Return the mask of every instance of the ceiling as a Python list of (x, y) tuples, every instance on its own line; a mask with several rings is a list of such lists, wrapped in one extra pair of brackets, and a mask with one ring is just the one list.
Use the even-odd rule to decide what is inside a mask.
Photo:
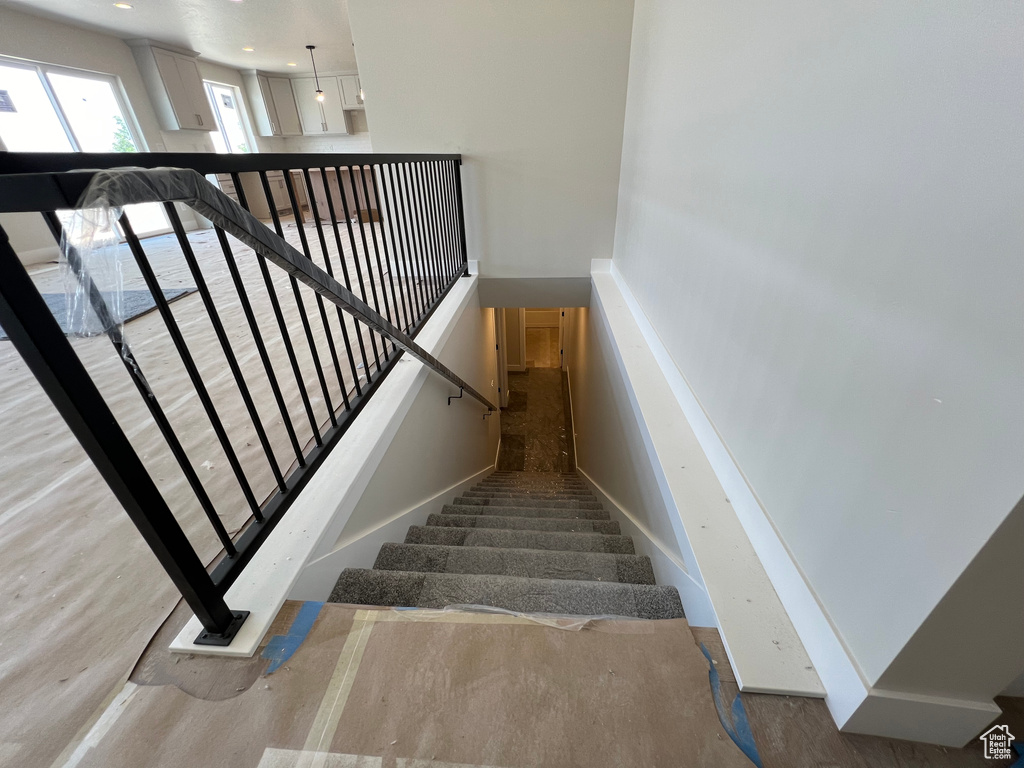
[[(134, 7), (129, 11), (115, 8), (112, 0), (0, 0), (0, 4), (19, 11), (126, 38), (145, 37), (198, 51), (206, 59), (240, 69), (254, 68), (273, 72), (292, 73), (312, 71), (307, 44), (315, 44), (318, 71), (356, 71), (356, 63), (348, 17), (347, 0), (183, 0), (123, 0)], [(253, 47), (253, 52), (244, 52), (243, 47)], [(288, 62), (295, 62), (297, 67), (287, 67)]]

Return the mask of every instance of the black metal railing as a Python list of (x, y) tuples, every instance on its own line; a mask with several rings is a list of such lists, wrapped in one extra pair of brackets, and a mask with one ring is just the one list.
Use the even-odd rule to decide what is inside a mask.
[[(415, 335), (460, 277), (468, 274), (458, 155), (307, 155), (77, 154), (57, 155), (0, 153), (0, 212), (39, 212), (64, 254), (79, 289), (128, 374), (111, 386), (108, 371), (82, 361), (89, 340), (71, 343), (0, 227), (0, 323), (203, 625), (199, 643), (228, 644), (247, 614), (227, 608), (224, 595), (404, 351), (494, 411), (495, 406), (414, 342)], [(123, 285), (106, 285), (94, 272), (88, 246), (67, 232), (68, 210), (101, 203), (118, 210), (122, 243), (110, 258), (122, 259)], [(155, 424), (191, 495), (174, 494), (128, 435)], [(151, 297), (158, 319), (127, 327), (110, 299), (133, 285)], [(160, 203), (172, 232), (144, 239), (132, 227), (132, 205)], [(199, 551), (210, 551), (197, 522), (200, 511), (222, 551), (209, 572)], [(165, 296), (168, 284), (185, 284), (198, 296), (175, 304)], [(187, 230), (181, 205), (212, 223), (212, 229)], [(222, 458), (231, 471), (204, 478), (200, 470), (214, 465), (207, 456)], [(123, 387), (135, 388), (146, 408), (126, 404)], [(127, 160), (137, 169), (96, 171), (124, 165)], [(220, 190), (199, 174), (216, 176)]]

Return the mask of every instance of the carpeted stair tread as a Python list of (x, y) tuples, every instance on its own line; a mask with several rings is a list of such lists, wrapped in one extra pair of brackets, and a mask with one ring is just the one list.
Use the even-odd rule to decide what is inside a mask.
[(525, 506), (513, 505), (507, 506), (471, 504), (444, 504), (441, 511), (445, 514), (476, 515), (492, 515), (508, 517), (529, 517), (570, 518), (604, 520), (610, 519), (609, 513), (603, 509), (553, 508), (538, 506)]
[(544, 518), (515, 516), (511, 517), (487, 515), (430, 514), (426, 524), (432, 526), (474, 528), (509, 529), (544, 531), (577, 532), (597, 533), (619, 535), (621, 531), (618, 521), (604, 520), (593, 520), (574, 518)]
[(471, 546), (523, 549), (556, 550), (582, 552), (602, 552), (618, 554), (635, 554), (632, 538), (626, 536), (595, 533), (579, 533), (544, 531), (425, 526), (410, 526), (405, 539), (406, 544), (432, 544), (452, 546)]
[(576, 500), (532, 498), (527, 496), (519, 496), (509, 499), (478, 498), (461, 496), (455, 498), (453, 503), (457, 505), (485, 505), (560, 508), (591, 509), (599, 510), (603, 508), (602, 504), (596, 500), (592, 501)]
[(416, 572), (500, 575), (539, 579), (553, 579), (644, 584), (655, 584), (651, 562), (647, 556), (584, 552), (392, 543), (384, 543), (374, 565), (374, 569)]
[(369, 605), (433, 608), (438, 609), (453, 605), (486, 605), (518, 612), (581, 615), (609, 615), (648, 619), (684, 618), (683, 610), (676, 588), (663, 586), (549, 579), (536, 579), (506, 576), (427, 573), (358, 569), (346, 569), (341, 574), (330, 596), (330, 601)]

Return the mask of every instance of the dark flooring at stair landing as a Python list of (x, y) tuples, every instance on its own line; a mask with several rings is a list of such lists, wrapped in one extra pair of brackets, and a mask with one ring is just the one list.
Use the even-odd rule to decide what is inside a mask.
[(508, 372), (509, 404), (502, 412), (502, 441), (497, 470), (504, 471), (572, 472), (575, 468), (572, 441), (571, 415), (564, 372), (557, 368), (529, 368), (524, 373)]
[(404, 542), (384, 544), (372, 569), (346, 569), (339, 578), (329, 600), (362, 605), (436, 608), (467, 605), (495, 607), (517, 612), (662, 619), (683, 618), (683, 609), (675, 587), (657, 586), (649, 557), (635, 554), (631, 537), (621, 535), (617, 524), (574, 472), (496, 472), (429, 517), (426, 526), (410, 526)]

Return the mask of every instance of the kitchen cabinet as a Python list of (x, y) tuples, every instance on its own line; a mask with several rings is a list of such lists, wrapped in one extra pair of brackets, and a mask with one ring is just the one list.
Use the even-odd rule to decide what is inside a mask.
[(342, 95), (338, 77), (326, 76), (319, 79), (320, 87), (324, 94), (324, 102), (316, 101), (316, 80), (312, 78), (293, 78), (292, 85), (296, 98), (304, 135), (349, 134), (347, 121), (342, 103)]
[(243, 81), (252, 109), (257, 132), (261, 136), (302, 136), (302, 128), (291, 83), (288, 78), (270, 76), (260, 73), (255, 70), (242, 71)]
[(217, 130), (217, 124), (207, 97), (198, 65), (196, 52), (158, 46), (145, 39), (127, 41), (131, 48), (162, 129), (169, 131), (185, 129), (211, 131)]
[(362, 96), (360, 81), (358, 75), (346, 75), (338, 77), (342, 92), (342, 104), (344, 109), (364, 109), (364, 102)]

